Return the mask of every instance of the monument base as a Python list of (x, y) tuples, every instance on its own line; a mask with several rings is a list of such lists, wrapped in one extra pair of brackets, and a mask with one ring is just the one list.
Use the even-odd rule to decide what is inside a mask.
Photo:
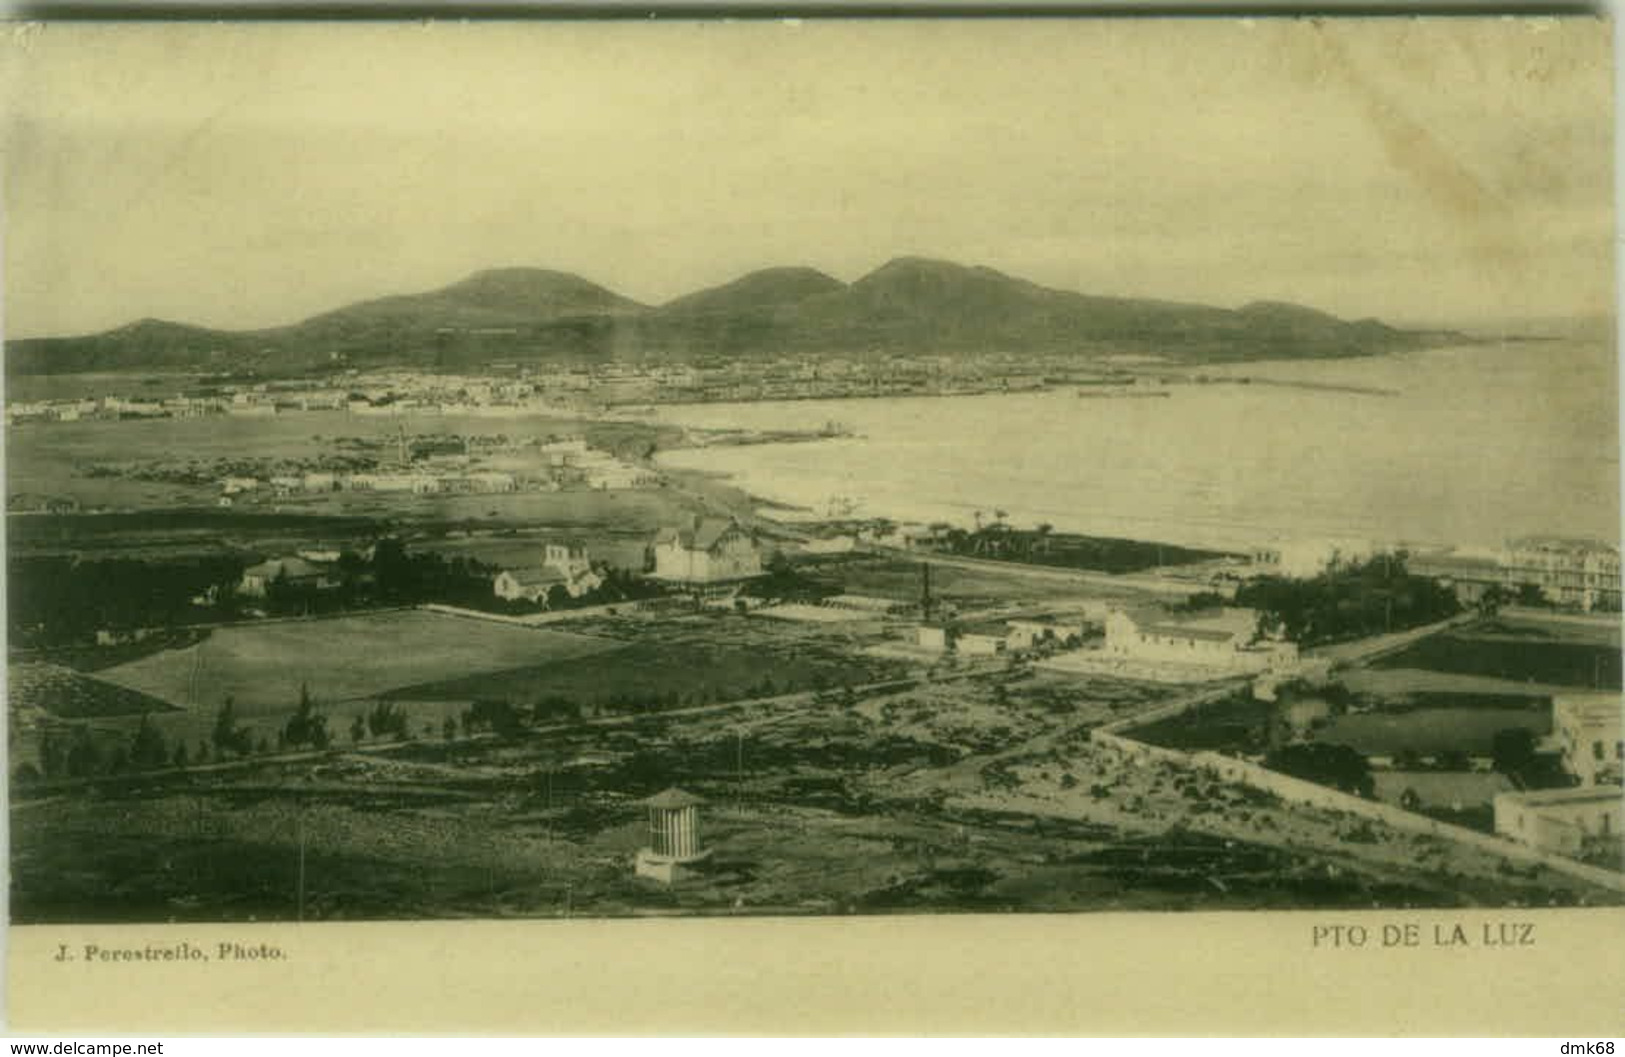
[(667, 884), (671, 884), (692, 875), (691, 866), (708, 858), (711, 853), (709, 849), (698, 854), (680, 859), (655, 853), (652, 849), (646, 848), (638, 850), (635, 862), (635, 876), (646, 877)]

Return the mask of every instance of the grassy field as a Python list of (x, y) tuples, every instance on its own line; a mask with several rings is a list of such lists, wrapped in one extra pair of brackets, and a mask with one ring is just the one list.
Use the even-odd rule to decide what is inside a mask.
[(617, 641), (557, 631), (523, 628), (415, 611), (303, 621), (285, 621), (217, 629), (196, 646), (152, 655), (99, 673), (109, 681), (190, 708), (215, 709), (227, 694), (235, 698), (239, 713), (245, 717), (289, 711), (304, 685), (320, 703), (368, 697), (398, 687), (472, 673), (526, 667), (620, 648)]
[(1366, 755), (1389, 755), (1408, 749), (1425, 755), (1458, 749), (1474, 755), (1490, 755), (1494, 733), (1507, 728), (1527, 728), (1540, 737), (1550, 731), (1550, 707), (1545, 701), (1532, 701), (1522, 707), (1505, 705), (1448, 707), (1372, 711), (1335, 717), (1315, 735), (1318, 741), (1347, 745)]
[(1402, 651), (1381, 659), (1373, 666), (1380, 669), (1414, 669), (1555, 685), (1616, 690), (1622, 688), (1622, 654), (1617, 635), (1612, 643), (1598, 643), (1588, 628), (1569, 630), (1554, 624), (1541, 626), (1522, 623), (1495, 622), (1473, 626), (1462, 631), (1431, 636)]
[(905, 666), (854, 653), (844, 641), (809, 629), (722, 613), (710, 613), (686, 617), (632, 621), (642, 627), (636, 639), (620, 648), (609, 662), (585, 656), (556, 658), (529, 665), (402, 685), (389, 696), (418, 701), (502, 698), (526, 705), (558, 696), (584, 705), (648, 707), (696, 704), (872, 681), (897, 676)]
[[(1074, 599), (1086, 595), (1093, 599), (1110, 600), (1110, 592), (1062, 580), (1007, 574), (995, 568), (984, 570), (931, 563), (931, 583), (933, 598), (963, 607), (1027, 600), (1038, 602), (1061, 599)], [(915, 561), (887, 558), (862, 557), (826, 560), (806, 567), (811, 576), (840, 587), (847, 592), (914, 602), (921, 598), (922, 564), (930, 561), (928, 554)], [(1125, 599), (1141, 597), (1131, 589), (1124, 589), (1119, 596)]]
[[(1314, 725), (1312, 738), (1321, 743), (1346, 745), (1366, 755), (1390, 755), (1406, 749), (1427, 755), (1454, 749), (1477, 755), (1489, 755), (1496, 731), (1521, 726), (1540, 736), (1550, 731), (1550, 705), (1545, 699), (1441, 693), (1402, 703), (1332, 715)], [(1272, 731), (1283, 734), (1290, 725), (1284, 715), (1290, 705), (1259, 702), (1244, 693), (1185, 714), (1135, 729), (1133, 736), (1148, 743), (1181, 750), (1262, 753), (1270, 747)]]

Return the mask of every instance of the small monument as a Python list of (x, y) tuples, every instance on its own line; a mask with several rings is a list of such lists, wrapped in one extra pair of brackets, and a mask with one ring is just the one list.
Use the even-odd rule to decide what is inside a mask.
[(692, 793), (673, 787), (647, 799), (650, 846), (637, 851), (635, 874), (669, 884), (684, 878), (688, 866), (709, 856), (711, 850), (702, 847), (699, 830), (699, 806), (705, 801)]

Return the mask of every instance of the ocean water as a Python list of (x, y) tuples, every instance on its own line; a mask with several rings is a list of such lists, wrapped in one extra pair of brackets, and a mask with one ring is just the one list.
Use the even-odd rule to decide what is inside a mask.
[(823, 513), (836, 498), (854, 501), (857, 515), (970, 523), (976, 511), (1004, 510), (1015, 525), (1049, 522), (1061, 530), (1239, 549), (1276, 538), (1351, 537), (1379, 542), (1494, 547), (1510, 536), (1543, 533), (1620, 538), (1619, 385), (1612, 342), (1554, 341), (1461, 347), (1343, 361), (1256, 363), (1209, 369), (1209, 374), (1388, 390), (1381, 394), (1261, 385), (1175, 386), (1165, 399), (1082, 399), (1070, 388), (1042, 393), (666, 406), (659, 413), (666, 421), (711, 428), (815, 429), (834, 419), (858, 435), (812, 442), (672, 450), (661, 457), (668, 465), (722, 472), (756, 495)]

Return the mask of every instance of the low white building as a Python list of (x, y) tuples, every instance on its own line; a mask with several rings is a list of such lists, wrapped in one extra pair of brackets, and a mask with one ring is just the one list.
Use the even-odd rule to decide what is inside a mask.
[(1251, 556), (1255, 571), (1261, 574), (1298, 579), (1310, 579), (1341, 567), (1366, 561), (1377, 553), (1379, 549), (1366, 539), (1295, 539), (1291, 540), (1275, 540), (1268, 544), (1254, 549)]
[(1582, 785), (1619, 784), (1622, 779), (1622, 759), (1625, 755), (1625, 743), (1622, 739), (1622, 699), (1620, 693), (1578, 693), (1557, 695), (1552, 698), (1552, 733), (1561, 750), (1563, 769), (1579, 779)]
[(510, 601), (545, 602), (554, 586), (567, 586), (567, 578), (558, 569), (542, 566), (524, 569), (504, 570), (493, 579), (493, 593), (499, 598)]
[(1625, 823), (1625, 795), (1618, 786), (1593, 786), (1581, 788), (1501, 793), (1494, 798), (1495, 832), (1500, 835), (1543, 851), (1572, 856), (1582, 850), (1590, 840), (1618, 839)]
[(1295, 644), (1259, 638), (1257, 610), (1226, 608), (1187, 614), (1134, 614), (1120, 609), (1111, 613), (1105, 623), (1105, 641), (1103, 651), (1108, 657), (1136, 663), (1195, 667), (1236, 674), (1255, 673), (1286, 666), (1296, 661), (1298, 652)]
[(1004, 653), (1006, 649), (1006, 640), (1004, 636), (985, 632), (967, 632), (958, 636), (954, 643), (957, 653), (968, 656), (993, 656)]

